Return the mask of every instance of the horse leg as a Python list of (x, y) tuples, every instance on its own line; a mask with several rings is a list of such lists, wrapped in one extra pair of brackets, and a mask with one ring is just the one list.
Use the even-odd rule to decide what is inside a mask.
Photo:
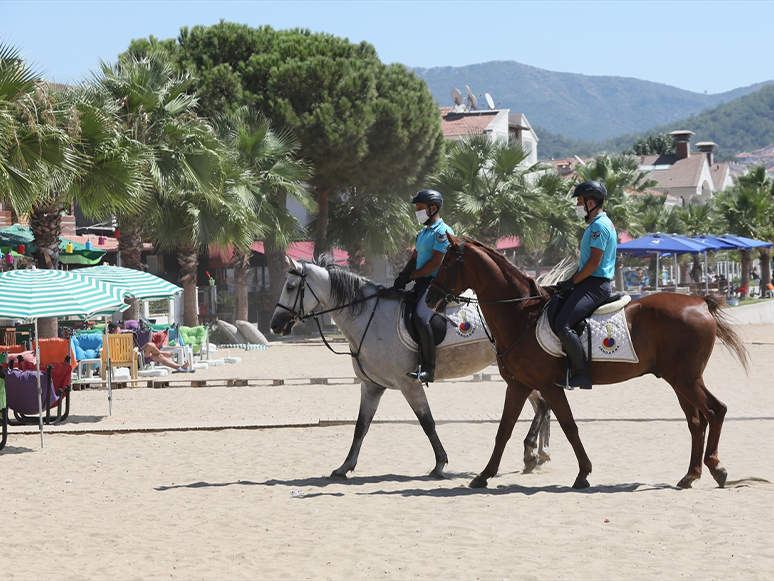
[(533, 391), (514, 380), (510, 380), (507, 387), (503, 412), (495, 440), (495, 445), (489, 462), (483, 471), (470, 482), (469, 487), (474, 488), (483, 488), (487, 486), (488, 480), (496, 475), (507, 443), (511, 436), (513, 429), (526, 400)]
[(364, 380), (361, 384), (361, 398), (359, 412), (354, 434), (353, 441), (349, 452), (343, 464), (337, 469), (331, 473), (330, 478), (335, 479), (345, 479), (348, 472), (354, 470), (357, 463), (359, 454), (364, 438), (368, 431), (379, 404), (381, 398), (385, 390), (385, 388)]
[(535, 414), (529, 430), (524, 442), (524, 462), (525, 464), (524, 473), (530, 473), (537, 465), (546, 461), (550, 456), (547, 447), (546, 427), (549, 421), (550, 408), (542, 397), (537, 391), (533, 391), (528, 398), (533, 408)]
[[(540, 394), (539, 403), (539, 408), (542, 408), (541, 413), (544, 413), (544, 420), (541, 424), (538, 445), (538, 464), (542, 464), (550, 460), (550, 453), (549, 449), (550, 437), (550, 430), (551, 410), (544, 398)], [(541, 392), (534, 392), (539, 394)]]
[(678, 393), (677, 395), (679, 403), (685, 414), (687, 420), (692, 442), (691, 449), (691, 454), (688, 471), (684, 477), (680, 480), (677, 486), (681, 488), (691, 488), (693, 482), (701, 477), (702, 467), (701, 461), (704, 450), (705, 434), (707, 424), (707, 420), (699, 411), (697, 407), (688, 402), (684, 396)]
[(592, 472), (592, 465), (586, 453), (579, 436), (577, 425), (574, 420), (572, 412), (563, 389), (554, 389), (553, 386), (551, 388), (541, 392), (541, 393), (555, 415), (574, 451), (579, 465), (579, 473), (573, 485), (573, 489), (581, 489), (589, 487), (587, 476)]
[(435, 466), (428, 476), (441, 479), (446, 477), (443, 471), (448, 462), (448, 456), (438, 436), (435, 424), (423, 386), (417, 382), (411, 382), (410, 385), (401, 388), (402, 393), (417, 417), (423, 430), (430, 441), (435, 455)]
[[(718, 400), (706, 387), (701, 376), (696, 379), (683, 381), (669, 381), (679, 397), (684, 397), (689, 406), (695, 407), (698, 413), (702, 415), (706, 424), (699, 422), (710, 427), (704, 458), (704, 463), (708, 468), (719, 487), (724, 487), (727, 477), (727, 471), (720, 464), (718, 456), (719, 441), (723, 423), (727, 410), (727, 406)], [(705, 430), (702, 428), (700, 435), (702, 441), (697, 445), (695, 441), (692, 450), (691, 468), (695, 468), (693, 455), (698, 446), (698, 454), (701, 454), (701, 447), (703, 447)], [(690, 487), (691, 479), (691, 471), (677, 485), (684, 487)], [(696, 479), (701, 474), (701, 468), (697, 459), (698, 468)], [(689, 417), (689, 429), (692, 423)]]

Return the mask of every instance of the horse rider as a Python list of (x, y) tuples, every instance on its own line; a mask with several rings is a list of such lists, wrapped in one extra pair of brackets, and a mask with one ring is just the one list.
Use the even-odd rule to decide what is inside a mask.
[(418, 192), (410, 202), (415, 206), (417, 222), (425, 227), (417, 234), (415, 248), (407, 264), (395, 280), (394, 289), (403, 290), (411, 280), (415, 280), (414, 320), (419, 335), (422, 358), (421, 366), (418, 370), (407, 375), (421, 382), (428, 383), (434, 381), (435, 364), (435, 342), (430, 322), (434, 313), (424, 302), (431, 283), (441, 264), (449, 244), (448, 235), (454, 233), (450, 227), (443, 222), (440, 215), (443, 199), (440, 193), (434, 190), (426, 189)]
[[(577, 198), (576, 211), (588, 224), (581, 241), (580, 250), (579, 270), (569, 279), (561, 282), (557, 285), (560, 293), (567, 298), (556, 316), (554, 327), (564, 349), (575, 371), (568, 381), (569, 388), (592, 389), (592, 381), (580, 339), (573, 327), (588, 316), (612, 294), (611, 281), (614, 277), (617, 242), (616, 229), (604, 211), (603, 205), (607, 197), (607, 190), (600, 181), (590, 180), (577, 185), (572, 196)], [(565, 386), (564, 382), (556, 382), (560, 386)]]

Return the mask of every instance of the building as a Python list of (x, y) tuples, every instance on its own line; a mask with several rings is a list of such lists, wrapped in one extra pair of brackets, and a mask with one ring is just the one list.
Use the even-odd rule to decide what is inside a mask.
[(495, 140), (506, 140), (510, 138), (525, 145), (531, 153), (524, 164), (532, 165), (538, 162), (537, 151), (538, 137), (523, 114), (511, 114), (509, 109), (468, 110), (463, 108), (457, 107), (440, 107), (443, 136), (449, 140), (461, 140), (468, 135), (486, 135)]
[(648, 179), (654, 179), (657, 183), (652, 189), (675, 196), (682, 206), (690, 204), (702, 204), (709, 200), (713, 194), (732, 185), (730, 166), (727, 162), (716, 163), (714, 159), (714, 151), (717, 146), (714, 142), (700, 142), (696, 144), (699, 153), (690, 153), (690, 142), (694, 133), (687, 130), (679, 130), (670, 133), (675, 142), (676, 154), (664, 155), (650, 155), (640, 156), (640, 170), (649, 172)]

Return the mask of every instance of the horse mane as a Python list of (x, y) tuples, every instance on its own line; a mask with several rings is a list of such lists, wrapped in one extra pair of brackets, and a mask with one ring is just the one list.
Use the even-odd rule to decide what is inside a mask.
[(501, 253), (495, 249), (480, 242), (467, 237), (463, 237), (467, 244), (473, 245), (481, 250), (490, 257), (506, 276), (506, 278), (514, 279), (528, 286), (529, 292), (529, 296), (550, 296), (552, 293), (547, 289), (539, 284), (532, 278), (524, 274)]
[(369, 285), (373, 286), (380, 290), (383, 286), (343, 268), (335, 263), (333, 257), (328, 254), (322, 254), (317, 259), (309, 262), (327, 270), (329, 274), (331, 283), (331, 299), (341, 305), (350, 304), (346, 309), (353, 317), (361, 314), (365, 308), (364, 293), (364, 288)]

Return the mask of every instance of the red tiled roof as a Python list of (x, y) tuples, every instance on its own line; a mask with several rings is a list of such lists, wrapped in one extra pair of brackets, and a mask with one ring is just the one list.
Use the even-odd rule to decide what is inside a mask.
[(480, 111), (460, 113), (451, 113), (451, 107), (440, 107), (442, 119), (442, 130), (445, 137), (475, 134), (482, 134), (491, 121), (496, 117), (499, 111), (495, 110)]

